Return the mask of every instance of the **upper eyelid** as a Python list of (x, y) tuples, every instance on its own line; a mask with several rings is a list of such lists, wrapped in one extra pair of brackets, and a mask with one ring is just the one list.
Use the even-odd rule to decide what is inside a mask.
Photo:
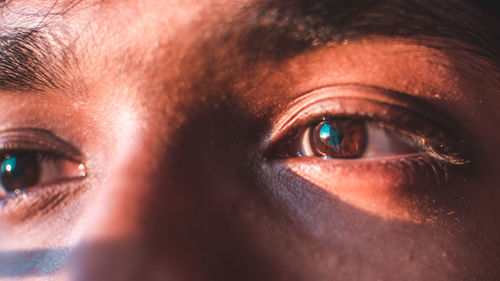
[(66, 158), (69, 160), (77, 162), (83, 162), (84, 156), (80, 150), (71, 144), (55, 135), (51, 132), (46, 130), (34, 128), (23, 128), (19, 129), (13, 129), (0, 131), (0, 153), (4, 151), (27, 150), (43, 152), (48, 153), (57, 154)]
[[(407, 108), (416, 113), (426, 117), (439, 125), (439, 127), (449, 129), (451, 133), (463, 131), (458, 128), (454, 130), (443, 125), (446, 124), (457, 124), (452, 117), (431, 105), (427, 102), (411, 95), (381, 88), (376, 86), (371, 86), (351, 84), (345, 85), (333, 85), (310, 91), (301, 95), (291, 103), (287, 111), (274, 120), (272, 128), (270, 132), (264, 139), (263, 146), (267, 146), (280, 137), (299, 120), (308, 114), (317, 114), (321, 112), (321, 108), (315, 108), (316, 112), (309, 112), (314, 105), (319, 104), (324, 101), (347, 98), (370, 101), (395, 107)], [(347, 116), (356, 113), (357, 116), (369, 117), (364, 114), (358, 108), (355, 113), (344, 112)], [(328, 112), (335, 111), (335, 108), (325, 108), (323, 112)]]

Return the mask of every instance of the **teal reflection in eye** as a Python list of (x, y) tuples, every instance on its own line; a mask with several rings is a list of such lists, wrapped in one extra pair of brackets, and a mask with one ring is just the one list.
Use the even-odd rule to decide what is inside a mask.
[(0, 175), (0, 181), (2, 189), (6, 192), (13, 192), (18, 189), (34, 185), (38, 182), (40, 171), (39, 159), (34, 155), (21, 153), (16, 155), (5, 155), (3, 161), (1, 162)]
[(323, 123), (320, 129), (319, 134), (321, 140), (331, 145), (333, 149), (338, 150), (344, 138), (344, 136), (341, 131), (336, 128), (332, 128), (332, 126), (331, 125), (327, 123)]
[(359, 158), (363, 155), (367, 141), (366, 126), (365, 122), (361, 120), (337, 119), (326, 119), (306, 129), (300, 138), (301, 138), (300, 156), (316, 156), (327, 159), (336, 158)]
[(9, 174), (14, 171), (16, 170), (17, 164), (17, 157), (14, 157), (6, 156), (6, 159), (2, 162), (1, 169), (1, 174)]

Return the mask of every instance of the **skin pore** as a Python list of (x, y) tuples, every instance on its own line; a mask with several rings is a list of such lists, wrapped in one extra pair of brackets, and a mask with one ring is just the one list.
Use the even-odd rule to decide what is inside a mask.
[[(54, 167), (55, 179), (0, 194), (0, 280), (495, 280), (499, 278), (500, 247), (496, 241), (500, 234), (499, 177), (497, 172), (500, 137), (498, 46), (474, 9), (462, 3), (411, 1), (396, 5), (391, 1), (348, 3), (343, 1), (107, 1), (2, 1), (0, 82), (0, 136), (4, 168), (21, 151), (51, 155), (39, 165)], [(362, 119), (389, 144), (384, 148), (378, 141), (368, 142), (372, 156), (361, 159), (340, 159), (298, 155), (309, 141), (303, 133), (319, 121)], [(451, 14), (435, 8), (447, 4)]]

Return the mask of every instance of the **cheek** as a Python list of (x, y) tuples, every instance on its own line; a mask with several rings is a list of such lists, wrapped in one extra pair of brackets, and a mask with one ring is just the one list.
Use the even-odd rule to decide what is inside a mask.
[(343, 202), (368, 213), (387, 219), (392, 219), (404, 221), (421, 222), (427, 218), (421, 210), (423, 205), (427, 204), (423, 199), (428, 191), (444, 182), (444, 171), (435, 164), (418, 160), (411, 162), (411, 160), (377, 161), (363, 162), (355, 165), (348, 162), (343, 164), (337, 164), (333, 161), (303, 158), (288, 160), (286, 164), (289, 169), (305, 180), (333, 195)]

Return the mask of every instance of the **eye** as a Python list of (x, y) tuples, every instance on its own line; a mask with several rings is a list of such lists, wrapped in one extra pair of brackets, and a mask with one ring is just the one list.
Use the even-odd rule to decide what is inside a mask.
[(446, 116), (436, 115), (436, 111), (427, 105), (422, 105), (422, 101), (410, 100), (406, 101), (402, 98), (403, 94), (382, 91), (375, 88), (359, 86), (340, 86), (318, 90), (305, 95), (298, 100), (283, 117), (277, 121), (270, 135), (266, 140), (268, 159), (283, 159), (312, 156), (327, 159), (342, 159), (346, 160), (367, 159), (392, 159), (420, 155), (455, 165), (460, 165), (469, 162), (464, 158), (461, 138), (451, 131), (433, 120), (441, 120), (451, 123)]
[(321, 121), (313, 123), (305, 128), (297, 130), (296, 137), (287, 140), (287, 144), (279, 153), (281, 157), (288, 158), (292, 157), (313, 156), (320, 157), (326, 159), (338, 159), (379, 158), (390, 157), (398, 155), (407, 155), (422, 152), (417, 140), (403, 134), (394, 129), (390, 129), (382, 124), (372, 121), (354, 118), (350, 119), (346, 118), (334, 118), (322, 117)]
[(390, 92), (376, 88), (361, 86), (335, 86), (314, 91), (301, 97), (277, 120), (264, 144), (267, 154), (265, 166), (270, 165), (282, 170), (285, 175), (302, 178), (300, 181), (290, 180), (287, 184), (300, 183), (324, 190), (335, 198), (369, 213), (386, 218), (419, 221), (424, 218), (421, 214), (429, 210), (416, 206), (432, 205), (433, 196), (448, 189), (443, 186), (454, 174), (459, 175), (467, 169), (464, 144), (453, 123), (448, 121), (447, 115), (435, 110), (427, 104), (407, 98), (404, 94)]
[(20, 129), (15, 130), (0, 132), (0, 200), (4, 198), (6, 199), (3, 203), (7, 203), (9, 195), (14, 195), (33, 188), (41, 187), (48, 188), (53, 184), (59, 184), (68, 180), (85, 177), (86, 175), (86, 166), (80, 161), (81, 155), (79, 151), (73, 146), (67, 142), (57, 137), (50, 132), (44, 130), (34, 129)]
[(17, 193), (24, 189), (37, 186), (54, 183), (59, 181), (86, 176), (85, 167), (83, 164), (65, 159), (64, 157), (33, 151), (20, 151), (18, 152), (11, 152), (3, 154), (1, 158), (0, 171), (0, 198), (11, 193)]

